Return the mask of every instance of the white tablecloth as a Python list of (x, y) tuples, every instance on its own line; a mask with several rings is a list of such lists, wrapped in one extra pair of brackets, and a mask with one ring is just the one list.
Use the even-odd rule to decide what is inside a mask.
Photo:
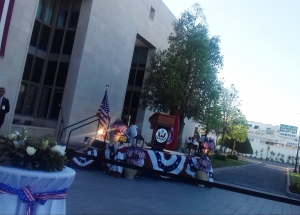
[[(5, 184), (17, 189), (22, 189), (27, 186), (31, 187), (34, 193), (38, 193), (45, 192), (61, 190), (70, 186), (73, 181), (75, 176), (75, 172), (72, 168), (65, 167), (63, 171), (57, 172), (31, 171), (27, 170), (6, 167), (0, 166), (0, 183)], [(0, 194), (0, 214), (6, 215), (11, 214), (26, 214), (27, 204), (22, 202), (18, 196), (13, 194)], [(65, 199), (59, 199), (57, 200), (48, 200), (43, 206), (35, 201), (34, 209), (32, 214), (57, 214), (66, 214), (66, 203)]]

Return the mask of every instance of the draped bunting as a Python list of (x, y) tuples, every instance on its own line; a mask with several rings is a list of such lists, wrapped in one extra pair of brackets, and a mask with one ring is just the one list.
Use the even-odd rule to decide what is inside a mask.
[[(115, 144), (107, 144), (106, 147), (105, 154), (105, 158), (111, 160), (115, 160), (115, 161), (124, 163), (125, 162), (127, 147), (122, 146), (120, 147), (119, 147)], [(123, 167), (107, 163), (106, 165), (106, 169), (108, 170), (104, 171), (116, 177), (120, 177), (123, 171)]]
[(52, 199), (50, 200), (57, 199), (65, 199), (66, 197), (67, 188), (61, 190), (38, 193), (35, 194), (30, 186), (26, 186), (25, 188), (21, 189), (17, 189), (5, 184), (1, 183), (0, 184), (0, 194), (13, 194), (18, 195), (22, 202), (28, 204), (27, 208), (26, 215), (30, 215), (33, 213), (34, 207), (34, 203), (37, 202), (42, 205), (44, 205), (45, 204), (47, 200)]
[[(77, 157), (73, 157), (73, 160), (78, 166), (83, 167), (88, 166), (94, 163), (94, 160), (93, 159), (83, 158), (85, 157), (75, 156)], [(93, 150), (90, 150), (86, 153), (89, 155), (93, 155), (91, 156), (97, 157), (97, 150), (95, 149), (91, 149)]]

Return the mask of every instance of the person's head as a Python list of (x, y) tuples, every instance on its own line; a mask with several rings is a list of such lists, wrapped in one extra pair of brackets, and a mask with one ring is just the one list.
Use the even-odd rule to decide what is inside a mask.
[(4, 96), (5, 92), (5, 88), (4, 87), (0, 87), (0, 97)]

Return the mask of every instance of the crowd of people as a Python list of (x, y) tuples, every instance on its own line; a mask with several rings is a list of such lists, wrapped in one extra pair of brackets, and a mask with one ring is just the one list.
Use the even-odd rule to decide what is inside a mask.
[(214, 140), (212, 138), (208, 138), (204, 135), (201, 135), (198, 139), (194, 136), (190, 137), (189, 136), (186, 142), (186, 146), (187, 148), (195, 150), (195, 152), (203, 153), (207, 154), (208, 152), (213, 150), (212, 147), (214, 148), (215, 146)]

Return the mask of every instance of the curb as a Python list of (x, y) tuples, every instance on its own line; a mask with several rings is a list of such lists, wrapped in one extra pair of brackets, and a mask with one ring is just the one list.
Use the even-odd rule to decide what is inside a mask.
[(295, 199), (300, 199), (300, 195), (298, 194), (297, 194), (290, 192), (289, 188), (290, 184), (290, 178), (289, 174), (290, 170), (291, 169), (287, 168), (287, 182), (286, 195), (290, 197), (297, 198)]
[(225, 167), (216, 168), (212, 169), (215, 171), (213, 172), (218, 172), (228, 170), (240, 168), (247, 167), (252, 165), (256, 165), (258, 163), (251, 163), (253, 164), (248, 164), (235, 166)]

